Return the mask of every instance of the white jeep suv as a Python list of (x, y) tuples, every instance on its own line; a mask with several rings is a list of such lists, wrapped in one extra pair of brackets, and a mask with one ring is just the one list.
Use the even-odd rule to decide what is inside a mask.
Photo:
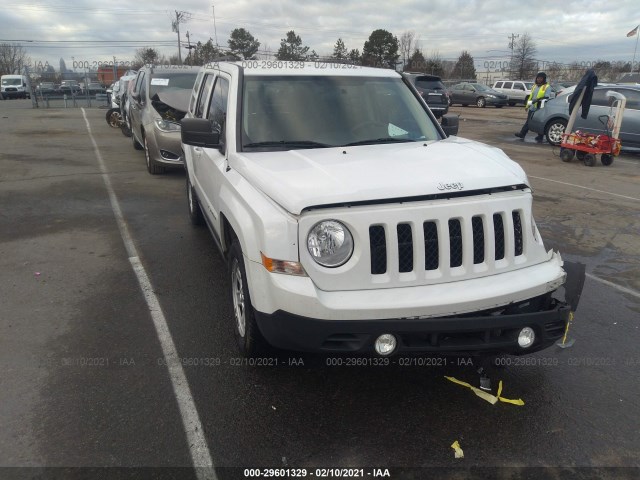
[[(299, 351), (366, 353), (382, 355), (417, 353), (458, 354), (524, 354), (548, 347), (563, 335), (571, 310), (577, 307), (585, 270), (572, 267), (569, 282), (559, 254), (545, 249), (532, 215), (532, 192), (525, 172), (499, 149), (446, 134), (457, 134), (457, 116), (444, 116), (441, 127), (418, 92), (399, 74), (392, 70), (314, 63), (245, 61), (207, 65), (198, 74), (187, 116), (181, 121), (190, 216), (194, 223), (206, 223), (228, 263), (236, 339), (243, 355), (256, 355), (263, 343)], [(567, 296), (559, 300), (553, 293), (566, 282)]]

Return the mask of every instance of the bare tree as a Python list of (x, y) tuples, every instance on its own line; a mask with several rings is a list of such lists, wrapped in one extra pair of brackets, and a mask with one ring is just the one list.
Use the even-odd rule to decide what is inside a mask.
[(416, 46), (414, 45), (415, 41), (415, 31), (407, 31), (402, 33), (399, 39), (399, 43), (401, 58), (402, 58), (403, 66), (407, 64)]
[(514, 44), (513, 57), (511, 65), (511, 74), (516, 77), (516, 79), (526, 80), (532, 78), (536, 72), (537, 63), (535, 59), (537, 51), (536, 45), (531, 36), (527, 32)]
[(0, 74), (18, 74), (22, 73), (24, 67), (28, 64), (30, 59), (27, 54), (27, 51), (21, 45), (13, 43), (0, 43)]

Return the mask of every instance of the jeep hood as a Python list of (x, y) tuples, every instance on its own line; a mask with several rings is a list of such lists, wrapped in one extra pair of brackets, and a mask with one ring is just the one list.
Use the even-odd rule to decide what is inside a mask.
[[(318, 206), (366, 201), (373, 201), (441, 194), (457, 190), (468, 191), (524, 184), (528, 184), (528, 179), (520, 166), (511, 160), (499, 149), (473, 141), (456, 137), (450, 137), (445, 140), (425, 143), (419, 142), (332, 148), (304, 149), (286, 151), (243, 153), (230, 159), (231, 166), (262, 192), (292, 214), (300, 214), (305, 208)], [(447, 185), (456, 184), (452, 190), (442, 189)]]

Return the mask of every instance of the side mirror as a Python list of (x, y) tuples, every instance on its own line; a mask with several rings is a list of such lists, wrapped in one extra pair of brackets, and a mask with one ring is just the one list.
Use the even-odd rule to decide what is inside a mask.
[(459, 119), (457, 115), (448, 114), (441, 117), (441, 126), (445, 133), (447, 137), (454, 135), (457, 135), (459, 127)]
[(212, 123), (210, 120), (197, 118), (183, 118), (181, 121), (181, 138), (183, 144), (199, 147), (208, 148), (220, 148), (220, 133), (212, 131)]

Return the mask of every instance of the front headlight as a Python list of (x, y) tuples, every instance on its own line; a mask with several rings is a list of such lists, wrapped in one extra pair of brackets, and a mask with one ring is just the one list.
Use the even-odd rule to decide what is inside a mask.
[(347, 262), (352, 255), (354, 246), (352, 236), (346, 226), (335, 220), (326, 220), (318, 223), (310, 230), (307, 239), (307, 244), (308, 250), (312, 258), (320, 265), (331, 268), (340, 266)]
[(156, 119), (155, 122), (156, 127), (160, 130), (166, 132), (171, 132), (180, 131), (181, 129), (180, 124), (162, 119)]
[(489, 98), (497, 98), (495, 95), (489, 94), (486, 96)]

